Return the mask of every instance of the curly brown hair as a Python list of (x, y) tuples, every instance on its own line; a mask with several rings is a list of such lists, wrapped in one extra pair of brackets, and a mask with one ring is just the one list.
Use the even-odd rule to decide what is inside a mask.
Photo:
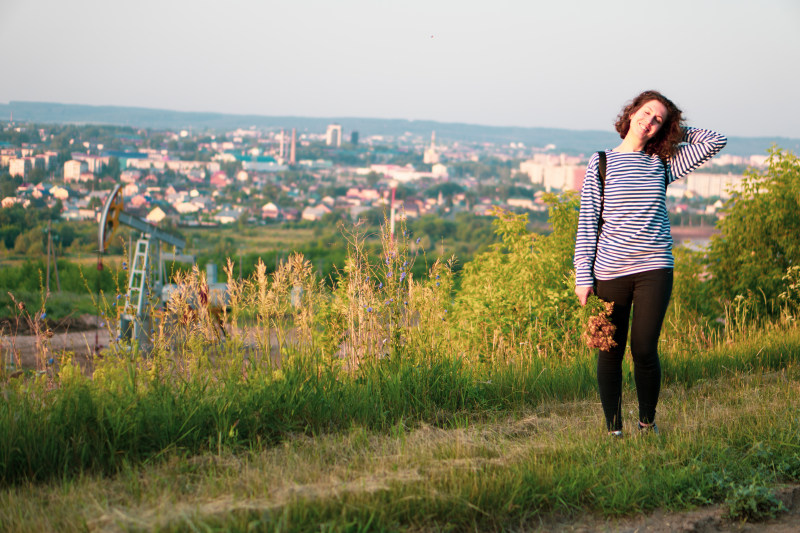
[(649, 90), (641, 93), (632, 100), (620, 113), (614, 126), (621, 138), (625, 138), (629, 130), (631, 117), (641, 106), (650, 101), (656, 100), (663, 104), (667, 110), (667, 115), (657, 134), (643, 147), (646, 153), (664, 158), (672, 156), (676, 153), (679, 144), (683, 138), (685, 125), (681, 110), (670, 100), (656, 90)]

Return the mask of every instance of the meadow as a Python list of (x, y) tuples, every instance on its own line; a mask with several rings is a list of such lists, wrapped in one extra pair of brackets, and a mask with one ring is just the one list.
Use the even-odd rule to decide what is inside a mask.
[[(550, 234), (529, 234), (524, 216), (498, 211), (494, 226), (500, 241), (462, 266), (456, 288), (453, 260), (431, 259), (405, 227), (371, 236), (359, 225), (341, 228), (348, 252), (330, 287), (302, 254), (292, 254), (272, 272), (260, 261), (250, 276), (239, 279), (234, 261), (225, 266), (230, 305), (215, 311), (204, 272), (196, 269), (178, 274), (178, 289), (165, 309), (154, 306), (154, 326), (143, 346), (120, 339), (84, 368), (67, 353), (49, 353), (44, 332), (36, 370), (0, 374), (0, 528), (7, 530), (243, 531), (494, 530), (554, 529), (589, 515), (600, 522), (657, 510), (681, 511), (722, 503), (726, 519), (756, 521), (778, 516), (785, 507), (776, 490), (800, 479), (799, 352), (800, 269), (791, 265), (778, 267), (779, 277), (728, 298), (717, 270), (749, 258), (722, 254), (740, 220), (752, 223), (754, 201), (731, 203), (729, 221), (708, 254), (685, 251), (676, 254), (675, 288), (661, 343), (664, 389), (659, 410), (660, 435), (634, 435), (632, 368), (625, 363), (625, 438), (610, 440), (603, 427), (595, 383), (595, 354), (581, 340), (587, 320), (603, 307), (599, 300), (582, 309), (574, 299), (571, 266), (577, 199), (571, 195), (550, 198)], [(118, 318), (118, 295), (111, 290), (95, 300), (113, 332)], [(735, 280), (766, 278), (750, 262)], [(28, 321), (42, 321), (40, 310), (22, 311)], [(781, 158), (770, 168), (776, 178), (784, 177)], [(787, 171), (800, 175), (798, 162), (790, 157)], [(378, 239), (380, 248), (365, 247), (366, 239)]]

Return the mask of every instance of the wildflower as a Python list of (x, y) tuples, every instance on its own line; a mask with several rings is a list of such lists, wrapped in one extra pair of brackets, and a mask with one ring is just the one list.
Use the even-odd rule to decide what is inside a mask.
[(387, 275), (388, 278), (391, 278), (392, 277), (392, 273), (390, 270)]
[(383, 288), (383, 284), (381, 281), (378, 286), (378, 290), (379, 289)]
[(391, 303), (395, 302), (394, 301), (394, 299), (392, 298), (388, 301)]
[(582, 337), (588, 348), (599, 348), (600, 350), (607, 351), (618, 344), (613, 339), (616, 328), (610, 321), (608, 317), (613, 310), (613, 303), (607, 301), (603, 309), (596, 314), (589, 317)]
[(121, 294), (117, 294), (116, 297), (117, 301), (119, 298), (120, 300)]
[(417, 244), (419, 244), (421, 238), (419, 237), (418, 237), (415, 242)]
[(436, 285), (437, 287), (440, 286), (440, 282), (436, 282)]
[(404, 260), (403, 267), (405, 267), (409, 264), (407, 263), (409, 262), (405, 261)]
[(444, 313), (448, 313), (448, 310), (446, 309), (445, 308)]
[(43, 311), (41, 315), (42, 320), (43, 319), (46, 318), (47, 314), (47, 313)]
[(440, 276), (437, 274), (435, 279), (440, 279)]
[(54, 358), (49, 358), (48, 360), (48, 364), (53, 365), (54, 363)]
[(101, 322), (100, 325), (100, 327), (104, 327), (105, 326), (105, 322)]
[(408, 305), (408, 302), (406, 301), (403, 302), (404, 305)]
[(402, 272), (400, 276), (400, 282), (402, 282), (406, 276), (406, 273), (404, 272)]
[(372, 312), (373, 308), (372, 307), (368, 307), (367, 310), (367, 312)]

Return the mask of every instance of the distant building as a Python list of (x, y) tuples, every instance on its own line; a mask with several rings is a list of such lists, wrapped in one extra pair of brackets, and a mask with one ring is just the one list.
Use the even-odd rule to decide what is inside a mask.
[(141, 172), (137, 170), (125, 170), (120, 173), (120, 182), (132, 184), (139, 180), (141, 176)]
[(435, 142), (435, 132), (436, 131), (432, 132), (430, 146), (424, 151), (423, 158), (423, 163), (432, 165), (440, 162), (440, 158)]
[(212, 217), (212, 218), (221, 224), (231, 224), (237, 222), (241, 217), (244, 212), (242, 209), (224, 209)]
[(263, 205), (261, 209), (261, 215), (263, 219), (270, 219), (274, 220), (279, 218), (281, 214), (279, 207), (275, 204), (271, 202)]
[(57, 186), (53, 186), (50, 190), (50, 194), (55, 198), (64, 201), (68, 199), (70, 195), (68, 189), (64, 187)]
[[(739, 190), (745, 176), (739, 175), (717, 174), (694, 172), (691, 173), (682, 180), (685, 187), (685, 195), (691, 197), (695, 196), (707, 198), (710, 197), (718, 197), (724, 199), (730, 198), (732, 190)], [(680, 181), (670, 185), (669, 189), (680, 183)]]
[(9, 174), (12, 176), (18, 176), (24, 178), (28, 175), (32, 167), (30, 158), (25, 157), (23, 158), (15, 158), (10, 160), (9, 165)]
[(323, 215), (331, 212), (331, 210), (323, 204), (319, 204), (319, 205), (311, 207), (306, 207), (303, 211), (301, 217), (304, 220), (308, 220), (313, 221), (321, 219)]
[(584, 165), (575, 164), (570, 160), (563, 156), (555, 161), (557, 162), (549, 160), (530, 160), (520, 163), (520, 172), (528, 174), (533, 184), (544, 186), (547, 191), (558, 190), (580, 190), (581, 188), (586, 169)]
[(81, 174), (88, 171), (88, 166), (85, 162), (76, 160), (69, 160), (64, 165), (64, 182), (67, 183), (80, 181)]
[(220, 188), (223, 188), (231, 184), (231, 180), (224, 171), (219, 171), (212, 175), (209, 181), (212, 186)]
[(331, 124), (327, 127), (326, 138), (326, 144), (329, 146), (333, 146), (340, 147), (342, 140), (342, 129), (341, 125), (337, 124)]
[(156, 225), (162, 221), (166, 217), (166, 213), (159, 207), (157, 206), (152, 209), (146, 217), (146, 221)]

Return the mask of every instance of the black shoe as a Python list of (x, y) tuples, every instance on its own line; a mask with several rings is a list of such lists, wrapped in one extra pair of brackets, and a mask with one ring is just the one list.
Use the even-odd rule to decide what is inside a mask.
[(659, 433), (658, 427), (655, 423), (644, 425), (640, 422), (638, 424), (639, 434), (651, 434), (658, 435)]

